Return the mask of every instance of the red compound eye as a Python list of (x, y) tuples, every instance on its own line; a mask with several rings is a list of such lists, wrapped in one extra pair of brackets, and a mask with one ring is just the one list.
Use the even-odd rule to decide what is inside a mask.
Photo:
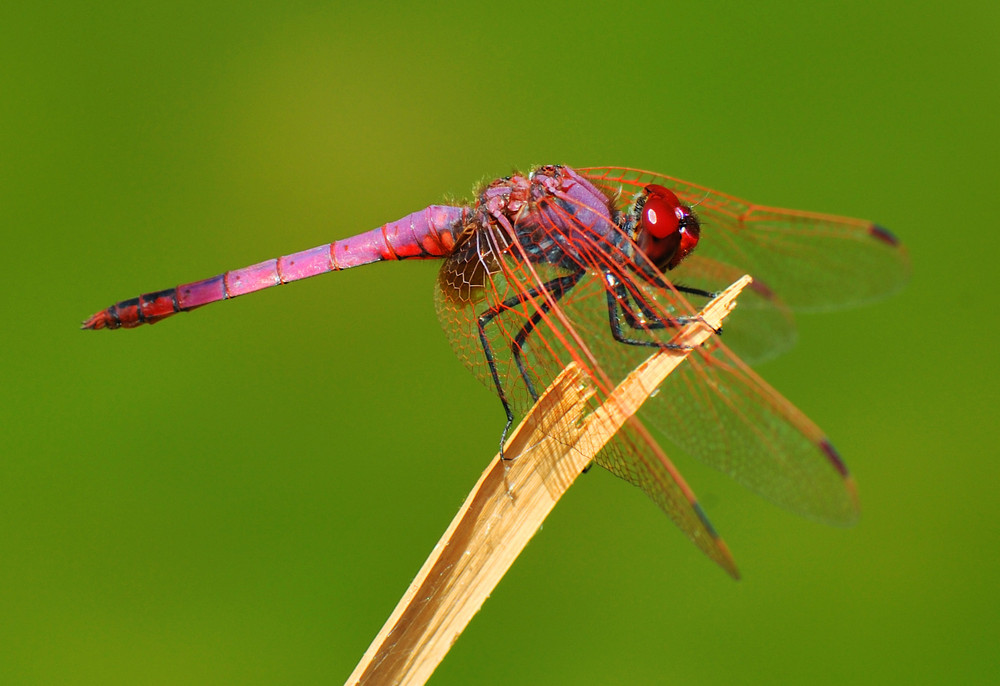
[(648, 196), (642, 210), (641, 220), (642, 224), (641, 228), (646, 231), (655, 238), (662, 239), (678, 231), (681, 219), (686, 215), (679, 200), (675, 194), (665, 187), (653, 184), (646, 187)]
[(676, 194), (661, 185), (651, 184), (644, 188), (647, 196), (641, 210), (637, 238), (640, 247), (654, 264), (662, 270), (673, 269), (692, 251), (697, 244), (700, 233), (700, 227), (689, 207), (682, 205)]

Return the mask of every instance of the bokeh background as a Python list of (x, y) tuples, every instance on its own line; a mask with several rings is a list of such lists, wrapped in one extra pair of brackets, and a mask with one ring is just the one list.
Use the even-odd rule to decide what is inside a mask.
[(540, 163), (621, 164), (658, 170), (764, 203), (872, 218), (897, 231), (913, 254), (913, 279), (903, 295), (865, 309), (801, 318), (799, 347), (759, 371), (830, 433), (859, 480), (864, 516), (853, 530), (830, 529), (786, 514), (698, 464), (681, 465), (736, 556), (745, 579), (734, 583), (698, 553), (639, 491), (595, 469), (569, 492), (431, 680), (436, 684), (989, 683), (1000, 673), (998, 570), (997, 306), (989, 276), (996, 272), (1000, 81), (1000, 5), (978, 1), (916, 6), (911, 3), (544, 3), (516, 1), (440, 7), (425, 3), (211, 2), (7, 3), (0, 12), (0, 208), (5, 282), (0, 300), (0, 684), (339, 683), (347, 677), (492, 455), (503, 420), (497, 400), (454, 360), (433, 312), (434, 263), (381, 264), (272, 290), (132, 332), (80, 333), (78, 321), (117, 300), (355, 234), (452, 195), (467, 195), (477, 181)]

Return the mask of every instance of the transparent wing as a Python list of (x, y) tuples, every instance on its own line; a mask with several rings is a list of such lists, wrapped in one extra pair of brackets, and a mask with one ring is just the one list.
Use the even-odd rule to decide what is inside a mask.
[[(854, 482), (845, 465), (821, 429), (753, 372), (716, 339), (715, 344), (695, 351), (684, 366), (665, 380), (660, 395), (669, 401), (646, 404), (642, 416), (663, 429), (671, 441), (771, 501), (801, 515), (832, 525), (851, 525), (857, 520), (858, 506)], [(706, 425), (714, 427), (714, 431), (704, 431)]]
[[(762, 206), (697, 185), (651, 172), (620, 167), (578, 168), (582, 175), (604, 191), (616, 197), (620, 207), (624, 208), (650, 183), (660, 184), (674, 191), (680, 199), (692, 206), (702, 225), (702, 232), (695, 255), (728, 265), (751, 275), (760, 286), (768, 289), (795, 310), (823, 310), (857, 304), (878, 299), (898, 291), (906, 282), (909, 272), (909, 260), (906, 250), (888, 230), (864, 220)], [(683, 263), (668, 276), (676, 283), (696, 282), (696, 276), (688, 273), (692, 270)]]

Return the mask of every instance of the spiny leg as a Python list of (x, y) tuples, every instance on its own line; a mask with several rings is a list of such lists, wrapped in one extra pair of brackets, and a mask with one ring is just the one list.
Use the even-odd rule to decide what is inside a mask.
[[(492, 307), (478, 317), (477, 322), (480, 340), (489, 369), (507, 418), (506, 423), (501, 435), (500, 446), (501, 457), (508, 432), (514, 420), (514, 416), (499, 377), (494, 354), (485, 331), (486, 326), (503, 311), (537, 297), (546, 289), (556, 286), (554, 297), (558, 300), (582, 277), (583, 271), (546, 282), (542, 287), (535, 287), (525, 293), (514, 296)], [(527, 323), (520, 329), (511, 346), (520, 373), (533, 400), (537, 401), (538, 397), (520, 355), (520, 346), (528, 334), (537, 324), (543, 312), (551, 308), (543, 298), (540, 310), (536, 310)]]
[(674, 288), (679, 292), (700, 297), (707, 299), (712, 299), (718, 296), (718, 292), (707, 291), (703, 289), (674, 284)]
[[(699, 318), (690, 316), (679, 316), (670, 318), (667, 322), (660, 321), (657, 315), (643, 302), (630, 293), (627, 298), (635, 304), (646, 322), (639, 321), (629, 309), (622, 308), (626, 321), (631, 328), (637, 328), (660, 329), (676, 325), (682, 326)], [(679, 292), (709, 300), (717, 297), (719, 293), (697, 288), (679, 285), (675, 285), (674, 289)], [(721, 326), (713, 331), (720, 336), (723, 331)], [(624, 286), (619, 284), (620, 294), (625, 294)]]
[(496, 388), (497, 393), (502, 403), (506, 416), (506, 422), (500, 438), (500, 455), (503, 460), (503, 452), (507, 434), (514, 420), (514, 416), (499, 378), (494, 355), (485, 332), (485, 327), (501, 310), (497, 307), (493, 307), (478, 317), (477, 322), (480, 340), (489, 369)]
[[(546, 298), (515, 336), (511, 349), (520, 373), (527, 389), (536, 403), (539, 396), (523, 362), (523, 345), (528, 336), (535, 330), (543, 314), (551, 310), (552, 304)], [(585, 272), (582, 270), (547, 282), (543, 285), (552, 295), (553, 299), (557, 301), (567, 294), (579, 281)], [(587, 473), (594, 463), (590, 462), (584, 468), (581, 473)], [(540, 289), (532, 289), (533, 297), (534, 297)]]
[(667, 290), (672, 289), (685, 294), (704, 298), (709, 300), (718, 296), (721, 292), (710, 291), (695, 287), (692, 287), (670, 282), (663, 278), (656, 278), (655, 283), (656, 287)]
[[(720, 293), (697, 288), (680, 285), (675, 285), (674, 288), (679, 292), (709, 300), (716, 298)], [(716, 335), (720, 335), (724, 332), (721, 325), (717, 328), (713, 328)]]
[[(547, 300), (543, 300), (538, 308), (515, 336), (511, 349), (522, 378), (533, 400), (537, 402), (539, 396), (524, 364), (523, 357), (523, 345), (528, 336), (534, 331), (542, 316), (551, 309), (551, 303)], [(544, 289), (551, 293), (554, 300), (558, 301), (572, 289), (578, 282), (585, 272), (583, 270), (550, 280), (544, 284)], [(530, 291), (534, 299), (542, 289), (537, 288)]]
[[(628, 326), (635, 330), (657, 330), (667, 328), (680, 328), (698, 317), (684, 316), (662, 318), (633, 295), (628, 292), (624, 284), (609, 274), (606, 279), (612, 287), (606, 290), (610, 327), (614, 338), (619, 342), (630, 345), (671, 349), (687, 349), (687, 346), (655, 341), (647, 341), (626, 337), (622, 329), (619, 310)], [(697, 289), (691, 289), (684, 287), (683, 292), (710, 298), (711, 293)], [(630, 301), (636, 305), (643, 319), (636, 316), (631, 306), (626, 306)]]

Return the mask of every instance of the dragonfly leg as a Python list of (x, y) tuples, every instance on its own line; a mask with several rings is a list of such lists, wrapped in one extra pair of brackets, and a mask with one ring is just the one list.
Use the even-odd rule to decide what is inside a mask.
[[(512, 297), (492, 307), (479, 316), (477, 320), (480, 340), (491, 375), (508, 419), (501, 435), (500, 448), (502, 458), (507, 434), (513, 422), (514, 417), (498, 374), (494, 355), (485, 330), (486, 326), (502, 312), (539, 296), (544, 290), (548, 290), (556, 300), (565, 295), (579, 280), (585, 272), (581, 271), (551, 280), (540, 287), (533, 288), (523, 294)], [(535, 328), (543, 313), (548, 311), (552, 306), (544, 299), (528, 321), (517, 333), (511, 345), (511, 350), (522, 378), (533, 400), (537, 401), (539, 396), (525, 366), (521, 352), (521, 347), (527, 337)]]
[(500, 451), (501, 459), (505, 459), (503, 455), (504, 447), (508, 431), (512, 425), (514, 417), (504, 389), (500, 381), (493, 352), (486, 335), (485, 327), (501, 310), (495, 307), (480, 315), (477, 320), (480, 341), (483, 348), (486, 360), (499, 397), (502, 403), (506, 416), (506, 422), (500, 438)]
[(674, 284), (674, 288), (679, 292), (700, 297), (707, 299), (713, 299), (720, 293), (705, 290), (697, 288)]
[[(690, 295), (704, 298), (707, 300), (713, 299), (719, 295), (719, 292), (714, 292), (687, 286), (675, 285), (675, 289), (680, 292)], [(714, 332), (718, 335), (720, 335), (724, 332), (721, 326), (718, 328), (714, 328)]]
[[(639, 300), (633, 295), (629, 295), (622, 284), (617, 283), (615, 292), (618, 297), (618, 305), (621, 309), (626, 322), (631, 329), (659, 329), (683, 326), (700, 318), (696, 316), (682, 316), (672, 317), (665, 321), (661, 321), (658, 315), (653, 312), (645, 303)], [(696, 288), (684, 286), (674, 286), (676, 290), (683, 293), (707, 299), (717, 298), (718, 293)], [(627, 301), (632, 301), (644, 319), (637, 318), (633, 311), (620, 304)], [(713, 331), (720, 336), (723, 330), (719, 327)]]
[[(538, 308), (515, 336), (511, 349), (521, 376), (534, 401), (538, 400), (539, 396), (524, 364), (522, 352), (522, 347), (526, 339), (535, 329), (542, 316), (552, 308), (548, 300), (543, 300)], [(578, 283), (585, 271), (580, 271), (550, 280), (544, 284), (544, 288), (550, 293), (555, 301), (559, 300)], [(532, 297), (536, 296), (541, 289), (532, 289)]]
[[(606, 294), (609, 316), (609, 322), (613, 337), (619, 342), (629, 345), (673, 349), (687, 349), (687, 346), (655, 341), (641, 340), (627, 337), (622, 330), (621, 321), (622, 317), (631, 329), (642, 330), (673, 328), (677, 328), (689, 322), (694, 318), (685, 316), (662, 319), (642, 303), (630, 297), (622, 283), (616, 282), (613, 290), (607, 289)], [(624, 305), (630, 300), (636, 304), (643, 318), (639, 319), (630, 308)]]
[[(676, 316), (664, 321), (643, 302), (628, 294), (623, 284), (617, 282), (615, 291), (620, 303), (630, 301), (636, 305), (644, 320), (638, 319), (631, 310), (621, 306), (627, 324), (632, 328), (639, 329), (661, 329), (669, 327), (681, 327), (699, 318), (695, 316)], [(683, 286), (675, 286), (676, 290), (687, 294), (710, 299), (715, 297), (719, 294), (700, 289)]]

